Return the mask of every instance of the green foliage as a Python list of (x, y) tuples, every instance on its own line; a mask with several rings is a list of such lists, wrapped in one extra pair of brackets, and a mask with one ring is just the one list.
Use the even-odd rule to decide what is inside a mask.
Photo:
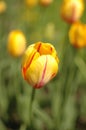
[[(23, 0), (6, 0), (7, 7), (6, 12), (0, 14), (0, 119), (1, 117), (0, 124), (0, 130), (7, 130), (7, 129), (11, 130), (15, 129), (16, 130), (86, 130), (86, 49), (82, 49), (78, 50), (73, 48), (70, 44), (68, 38), (68, 32), (69, 28), (67, 24), (61, 19), (60, 15), (60, 11), (61, 1), (59, 0), (55, 0), (51, 5), (47, 7), (43, 7), (39, 5), (33, 8), (26, 6)], [(8, 33), (14, 29), (18, 29), (22, 30), (25, 34), (27, 41), (27, 46), (33, 43), (38, 41), (49, 42), (53, 44), (57, 50), (60, 61), (59, 66), (59, 72), (57, 76), (45, 86), (41, 89), (36, 91), (35, 99), (33, 103), (32, 112), (32, 125), (29, 124), (30, 120), (30, 101), (31, 97), (32, 87), (30, 86), (23, 80), (21, 72), (21, 62), (22, 58), (14, 58), (10, 56), (7, 50), (7, 43)], [(85, 13), (81, 19), (83, 20), (86, 19)]]

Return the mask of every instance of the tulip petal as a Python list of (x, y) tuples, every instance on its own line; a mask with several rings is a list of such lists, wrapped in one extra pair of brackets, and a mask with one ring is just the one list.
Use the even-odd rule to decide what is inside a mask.
[(52, 54), (55, 50), (55, 49), (51, 44), (47, 43), (46, 44), (41, 42), (37, 42), (39, 43), (36, 43), (34, 47), (36, 48), (36, 49), (40, 54), (41, 55), (46, 54), (44, 55), (48, 54)]
[(26, 79), (33, 87), (38, 88), (39, 88), (47, 83), (52, 77), (52, 75), (55, 76), (58, 70), (58, 65), (56, 60), (50, 55), (43, 55), (39, 57), (37, 57), (39, 58), (32, 62), (32, 63), (28, 69), (27, 68), (26, 75), (27, 79)]
[(37, 49), (34, 49), (32, 45), (29, 47), (28, 46), (27, 52), (26, 50), (25, 54), (23, 58), (22, 67), (22, 72), (24, 79), (26, 79), (25, 74), (27, 69), (27, 67), (28, 69), (31, 64), (33, 60), (37, 59), (40, 55), (36, 50)]
[(59, 64), (59, 58), (58, 60), (56, 49), (55, 51), (54, 45), (53, 47), (50, 43), (46, 43), (46, 44), (41, 42), (37, 42), (34, 47), (40, 54), (40, 55), (44, 55), (49, 54), (53, 56), (57, 61)]

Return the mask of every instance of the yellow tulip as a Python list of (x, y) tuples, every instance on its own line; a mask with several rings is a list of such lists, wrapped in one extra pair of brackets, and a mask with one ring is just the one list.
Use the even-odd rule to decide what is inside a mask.
[(5, 11), (7, 7), (6, 3), (4, 1), (0, 1), (0, 13), (6, 12)]
[(84, 4), (83, 0), (64, 0), (62, 4), (61, 11), (61, 15), (64, 20), (69, 23), (72, 23), (78, 21), (82, 15), (84, 10)]
[(79, 22), (75, 23), (71, 26), (71, 27), (69, 31), (69, 38), (70, 42), (74, 47), (79, 48), (86, 47), (86, 25), (84, 24), (82, 24)]
[(58, 65), (59, 59), (58, 59), (56, 51), (54, 47), (50, 43), (46, 43), (38, 42), (37, 43), (30, 45), (25, 52), (23, 59), (22, 66), (22, 73), (24, 78), (29, 84), (35, 88), (40, 88), (46, 84), (48, 82), (57, 74), (58, 70)]
[(22, 32), (19, 30), (14, 30), (10, 32), (8, 36), (8, 44), (7, 45), (9, 53), (13, 56), (16, 56), (17, 57), (22, 55), (23, 54), (26, 47), (26, 39), (23, 33), (24, 32)]
[(39, 0), (39, 3), (44, 6), (47, 6), (53, 2), (53, 0)]
[(33, 7), (37, 5), (38, 4), (38, 0), (25, 0), (26, 5), (30, 7)]

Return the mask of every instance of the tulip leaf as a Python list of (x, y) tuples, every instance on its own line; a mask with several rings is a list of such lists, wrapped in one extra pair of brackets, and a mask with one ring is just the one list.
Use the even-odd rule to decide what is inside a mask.
[(38, 116), (40, 120), (42, 120), (45, 124), (46, 125), (48, 126), (49, 130), (53, 128), (54, 127), (54, 123), (52, 118), (44, 111), (41, 109), (35, 104), (35, 106), (33, 110), (34, 113)]

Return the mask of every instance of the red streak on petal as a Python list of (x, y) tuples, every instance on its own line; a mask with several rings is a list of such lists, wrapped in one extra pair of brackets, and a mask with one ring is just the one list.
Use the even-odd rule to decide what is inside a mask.
[(22, 72), (24, 78), (26, 81), (26, 75), (25, 77), (26, 69), (27, 68), (23, 67)]
[(44, 84), (44, 80), (43, 82), (45, 75), (47, 64), (47, 55), (46, 57), (46, 62), (43, 70), (42, 77), (40, 82), (33, 87), (36, 88), (41, 88)]
[[(27, 71), (27, 69), (28, 69), (36, 53), (35, 51), (34, 53), (30, 59), (27, 60), (26, 66), (23, 67), (22, 71), (25, 80), (28, 79), (26, 78), (26, 71)], [(28, 64), (28, 61), (29, 61), (29, 64)], [(29, 61), (30, 60), (30, 61)]]
[(51, 77), (51, 80), (54, 76), (55, 78), (56, 73), (53, 73)]
[(45, 75), (47, 64), (47, 55), (46, 57), (46, 61), (43, 72), (42, 76), (42, 80), (43, 80)]
[(37, 50), (39, 52), (41, 46), (41, 42), (40, 42), (38, 47)]
[[(29, 67), (36, 53), (35, 51), (31, 58), (27, 60), (26, 67), (26, 69)], [(29, 60), (29, 65), (28, 63)]]
[(53, 49), (51, 48), (53, 47), (50, 47), (51, 53)]

